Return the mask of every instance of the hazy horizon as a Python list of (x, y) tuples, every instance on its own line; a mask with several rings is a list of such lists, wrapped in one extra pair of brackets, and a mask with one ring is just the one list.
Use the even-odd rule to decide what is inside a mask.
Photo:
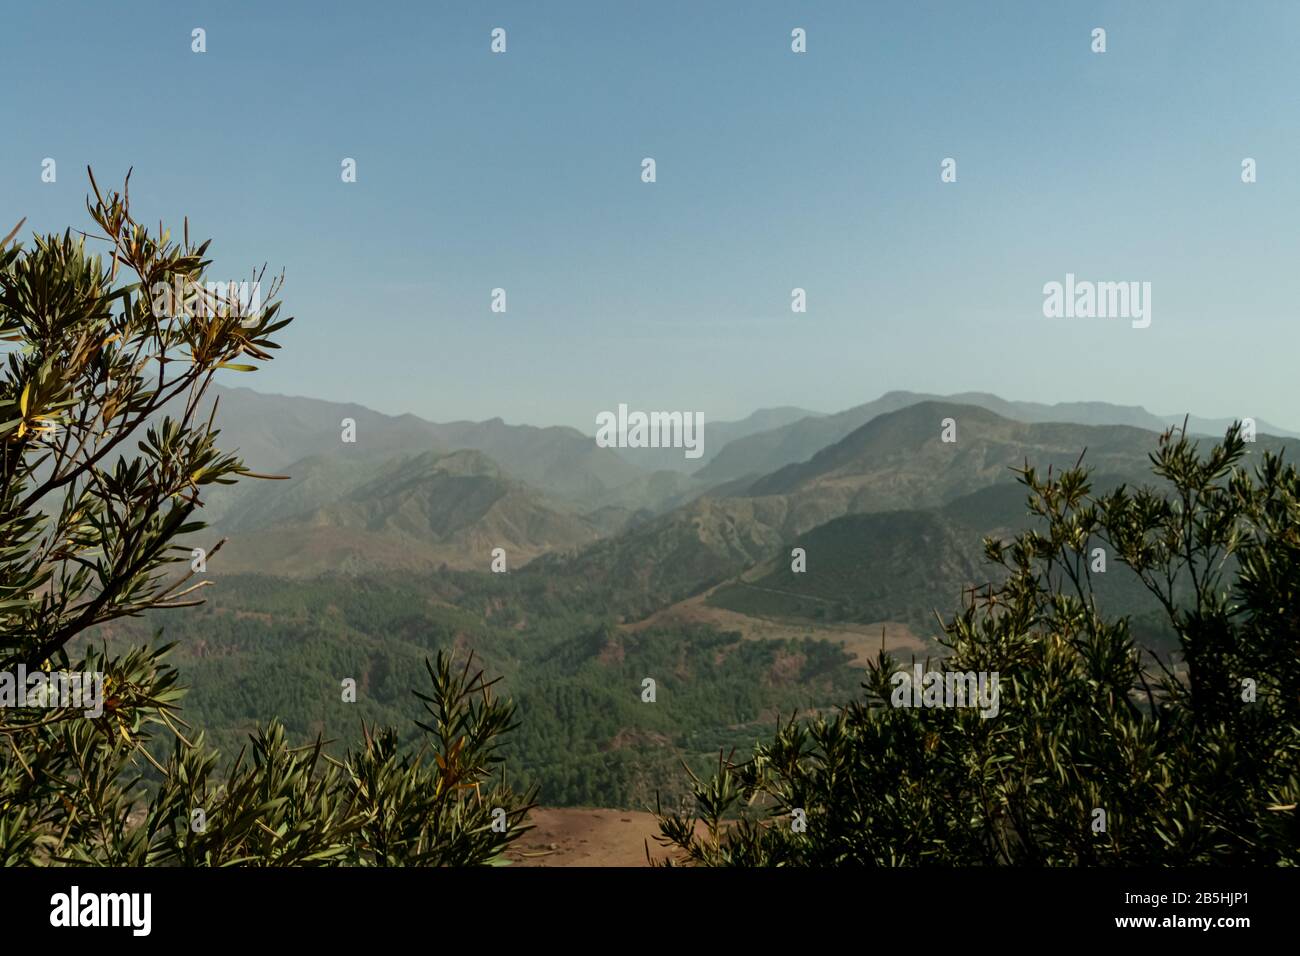
[[(501, 414), (489, 415), (481, 418), (451, 417), (437, 417), (401, 408), (393, 409), (379, 407), (347, 397), (282, 392), (245, 383), (249, 378), (224, 379), (219, 383), (229, 388), (244, 388), (265, 396), (313, 400), (338, 404), (359, 404), (373, 411), (392, 417), (410, 414), (431, 422), (444, 424), (459, 421), (482, 422), (498, 418), (510, 425), (541, 427), (558, 426), (572, 427), (586, 434), (595, 433), (594, 412), (592, 421), (517, 420)], [(1188, 415), (1194, 418), (1212, 420), (1229, 419), (1233, 416), (1198, 409), (1172, 410), (1117, 403), (1107, 403), (1085, 397), (1050, 401), (1003, 394), (985, 389), (971, 389), (966, 394), (981, 392), (1010, 402), (1033, 403), (1048, 406), (1078, 404), (1108, 404), (1118, 407), (1139, 408), (1159, 418), (1171, 418)], [(869, 403), (892, 391), (925, 395), (921, 390), (901, 388), (866, 394), (859, 400), (843, 408), (821, 409), (797, 404), (765, 405), (752, 408), (730, 417), (706, 420), (716, 422), (737, 423), (761, 412), (784, 408), (796, 408), (816, 415), (829, 416)], [(1261, 419), (1271, 425), (1289, 432), (1300, 432), (1300, 429), (1289, 427), (1287, 422)], [(941, 398), (949, 398), (963, 393), (940, 393)]]

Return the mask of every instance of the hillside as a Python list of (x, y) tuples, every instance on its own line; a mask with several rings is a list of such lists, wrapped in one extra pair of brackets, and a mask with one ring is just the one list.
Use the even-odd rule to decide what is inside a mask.
[[(597, 447), (593, 439), (573, 428), (510, 425), (498, 418), (482, 422), (434, 423), (413, 415), (389, 416), (357, 405), (280, 395), (267, 395), (243, 388), (214, 388), (221, 447), (239, 452), (254, 472), (288, 474), (296, 481), (304, 473), (332, 470), (333, 476), (314, 480), (342, 487), (348, 483), (345, 473), (359, 474), (367, 468), (376, 469), (391, 459), (425, 452), (480, 451), (498, 463), (506, 473), (548, 495), (592, 509), (609, 505), (622, 506), (633, 500), (636, 507), (657, 507), (663, 498), (675, 497), (700, 484), (671, 473), (652, 481), (652, 472), (631, 463), (613, 449)], [(239, 510), (257, 510), (251, 502), (266, 492), (263, 484), (248, 482), (209, 494), (208, 516), (214, 520)], [(355, 442), (343, 442), (341, 423), (346, 418), (355, 422)]]
[[(774, 558), (713, 593), (707, 603), (751, 616), (782, 619), (797, 618), (818, 622), (901, 622), (920, 632), (932, 630), (934, 608), (953, 609), (966, 588), (991, 581), (994, 569), (983, 561), (980, 539), (938, 511), (894, 511), (847, 515), (818, 526), (793, 541)], [(806, 551), (806, 571), (793, 571), (790, 550), (796, 546)]]
[(474, 450), (446, 454), (426, 453), (389, 462), (375, 475), (326, 504), (308, 507), (301, 494), (289, 503), (302, 503), (305, 510), (259, 525), (251, 511), (240, 514), (232, 540), (219, 557), (219, 568), (224, 574), (257, 569), (270, 573), (300, 575), (339, 570), (358, 572), (388, 568), (415, 570), (441, 567), (488, 570), (494, 548), (505, 549), (508, 567), (516, 567), (546, 551), (571, 549), (595, 540), (601, 533), (595, 525), (507, 476), (490, 458)]
[[(1006, 540), (1038, 523), (1027, 511), (1025, 489), (1017, 482), (1004, 482), (958, 498), (939, 508), (847, 515), (818, 526), (784, 543), (779, 553), (710, 593), (707, 605), (762, 619), (789, 622), (801, 620), (816, 624), (897, 622), (920, 634), (936, 634), (935, 611), (948, 616), (962, 604), (969, 590), (1000, 582), (1001, 570), (984, 556), (984, 537)], [(1092, 577), (1099, 605), (1108, 613), (1150, 618), (1160, 609), (1133, 574), (1111, 556), (1106, 572)], [(1121, 475), (1094, 475), (1093, 494), (1103, 494), (1126, 481)], [(1137, 629), (1150, 646), (1163, 648), (1163, 633), (1151, 633), (1140, 623)], [(804, 549), (806, 564), (802, 572), (793, 571), (790, 552), (795, 546)]]

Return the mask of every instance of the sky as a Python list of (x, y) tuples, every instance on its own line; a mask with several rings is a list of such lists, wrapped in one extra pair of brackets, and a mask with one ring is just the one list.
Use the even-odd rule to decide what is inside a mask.
[[(341, 401), (438, 420), (485, 419), (594, 428), (595, 415), (626, 402), (632, 409), (698, 411), (715, 422), (780, 404), (835, 412), (897, 389), (947, 393), (979, 389), (1017, 400), (1137, 403), (1156, 413), (1258, 418), (1299, 431), (1300, 270), (1296, 265), (1300, 146), (1300, 4), (1289, 2), (726, 2), (189, 2), (10, 3), (0, 28), (8, 94), (0, 100), (0, 233), (27, 216), (26, 234), (87, 227), (88, 164), (102, 185), (119, 184), (129, 167), (135, 216), (213, 239), (214, 277), (241, 278), (263, 263), (286, 274), (282, 308), (295, 317), (274, 363), (225, 383)], [(1119, 318), (1044, 317), (1044, 284), (1078, 280), (1151, 282), (1150, 327)], [(791, 289), (806, 289), (807, 312), (791, 312)], [(1257, 182), (1242, 183), (1242, 159), (1255, 159)], [(807, 53), (791, 51), (793, 29), (805, 29)], [(506, 52), (491, 52), (493, 29), (505, 29)], [(944, 159), (956, 160), (956, 182), (940, 181)], [(506, 313), (490, 310), (495, 288), (506, 290)], [(44, 159), (56, 160), (56, 182), (41, 182)], [(192, 52), (194, 28), (206, 31), (206, 53)], [(641, 181), (644, 158), (655, 159), (656, 182)], [(343, 182), (343, 159), (356, 160), (356, 182)], [(1106, 52), (1092, 51), (1097, 27), (1106, 30)]]

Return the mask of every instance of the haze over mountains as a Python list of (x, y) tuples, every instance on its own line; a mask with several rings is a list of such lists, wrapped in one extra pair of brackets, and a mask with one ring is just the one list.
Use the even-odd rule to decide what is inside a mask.
[(601, 537), (600, 526), (503, 474), (499, 466), (480, 451), (463, 450), (449, 453), (429, 452), (391, 459), (369, 468), (351, 463), (309, 459), (306, 485), (314, 492), (322, 491), (321, 473), (344, 474), (349, 489), (327, 501), (322, 494), (294, 495), (295, 487), (288, 481), (283, 492), (273, 486), (265, 497), (255, 497), (226, 524), (239, 534), (233, 567), (251, 571), (272, 568), (282, 573), (304, 574), (337, 571), (367, 571), (385, 568), (420, 570), (442, 566), (487, 568), (495, 548), (505, 546), (512, 561), (523, 563), (547, 551), (572, 549)]
[[(1148, 454), (1166, 421), (1140, 409), (1085, 402), (1047, 406), (974, 393), (944, 398), (897, 392), (835, 415), (808, 414), (794, 407), (760, 411), (740, 422), (705, 424), (705, 457), (691, 463), (676, 449), (611, 449), (569, 427), (510, 426), (499, 420), (437, 424), (410, 415), (388, 416), (354, 405), (220, 389), (222, 447), (238, 447), (255, 472), (286, 472), (289, 481), (245, 481), (209, 501), (209, 517), (231, 540), (212, 570), (290, 575), (446, 568), (487, 571), (494, 549), (503, 548), (510, 570), (581, 580), (588, 589), (608, 589), (610, 599), (634, 616), (710, 588), (771, 561), (792, 541), (847, 516), (932, 511), (921, 523), (943, 520), (939, 510), (965, 499), (972, 510), (989, 505), (979, 492), (1013, 484), (1016, 466), (1068, 468), (1086, 447), (1086, 464), (1113, 481), (1149, 482)], [(965, 549), (938, 558), (940, 565), (968, 567), (979, 536), (972, 532)], [(983, 514), (965, 521), (964, 531), (995, 527)], [(356, 421), (356, 442), (341, 441), (341, 422)], [(956, 422), (956, 442), (941, 441), (941, 422)], [(851, 525), (841, 524), (825, 532), (833, 539)], [(1280, 440), (1261, 434), (1260, 445), (1275, 447)], [(1193, 418), (1207, 431), (1219, 422)]]
[[(213, 393), (218, 402), (223, 447), (238, 447), (249, 466), (260, 472), (284, 470), (302, 459), (347, 460), (368, 459), (429, 451), (478, 450), (491, 457), (511, 475), (551, 494), (585, 500), (642, 478), (644, 472), (610, 449), (602, 449), (575, 429), (564, 427), (511, 426), (501, 421), (432, 423), (412, 415), (388, 416), (357, 405), (305, 398), (263, 394), (247, 389), (216, 388)], [(342, 442), (342, 420), (356, 422), (356, 444)]]

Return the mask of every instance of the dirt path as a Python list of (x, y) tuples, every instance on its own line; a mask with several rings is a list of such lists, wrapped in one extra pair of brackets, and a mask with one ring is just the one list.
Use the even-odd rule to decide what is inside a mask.
[(583, 808), (537, 808), (531, 813), (529, 822), (535, 826), (505, 854), (514, 865), (543, 866), (646, 867), (646, 845), (648, 841), (651, 854), (658, 861), (669, 854), (652, 839), (659, 831), (653, 815), (647, 812)]

